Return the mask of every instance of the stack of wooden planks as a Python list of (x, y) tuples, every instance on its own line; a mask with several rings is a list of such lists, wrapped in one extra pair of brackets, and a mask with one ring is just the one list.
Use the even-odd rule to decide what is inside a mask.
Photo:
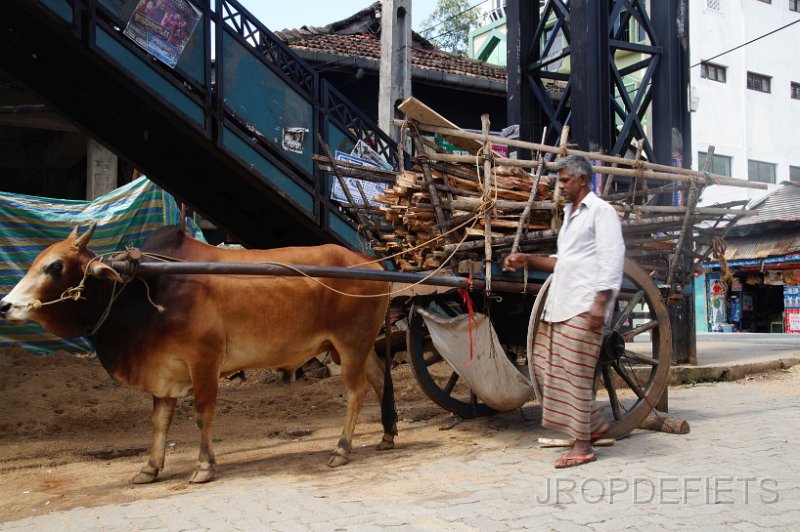
[[(492, 189), (485, 196), (474, 166), (443, 163), (430, 166), (426, 173), (418, 164), (414, 170), (399, 174), (394, 185), (375, 198), (380, 210), (392, 225), (392, 231), (381, 234), (381, 240), (373, 245), (374, 252), (390, 254), (406, 252), (395, 261), (401, 271), (429, 270), (440, 266), (447, 255), (444, 250), (445, 244), (483, 237), (486, 217), (490, 212), (492, 234), (496, 236), (515, 234), (520, 218), (520, 210), (504, 208), (505, 202), (517, 204), (528, 200), (536, 178), (519, 168), (504, 166), (494, 167)], [(550, 228), (552, 214), (555, 204), (551, 201), (550, 180), (547, 176), (540, 178), (535, 200), (546, 203), (546, 207), (534, 211), (524, 225), (525, 230)], [(442, 220), (437, 219), (436, 206), (440, 209)]]

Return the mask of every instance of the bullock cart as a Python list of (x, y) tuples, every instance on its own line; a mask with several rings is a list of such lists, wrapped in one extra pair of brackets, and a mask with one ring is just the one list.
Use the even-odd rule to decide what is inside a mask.
[[(406, 316), (399, 329), (406, 329), (406, 349), (415, 375), (424, 392), (439, 406), (463, 418), (487, 415), (499, 410), (476, 393), (464, 364), (442, 354), (431, 339), (429, 313), (453, 317), (482, 313), (488, 316), (502, 349), (491, 348), (491, 356), (502, 355), (530, 382), (535, 380), (529, 369), (531, 341), (542, 314), (549, 281), (542, 274), (527, 272), (501, 272), (502, 257), (511, 252), (554, 253), (563, 202), (548, 175), (559, 157), (578, 152), (593, 162), (595, 192), (613, 205), (620, 215), (627, 249), (623, 285), (605, 335), (598, 371), (598, 403), (604, 403), (615, 419), (608, 434), (619, 437), (639, 426), (664, 397), (673, 356), (673, 336), (685, 333), (671, 329), (670, 308), (685, 306), (685, 290), (702, 263), (724, 246), (724, 236), (738, 220), (753, 213), (743, 209), (746, 200), (707, 207), (697, 206), (702, 192), (707, 186), (729, 186), (765, 189), (765, 185), (709, 173), (713, 145), (701, 172), (644, 161), (641, 147), (627, 158), (572, 149), (567, 142), (569, 131), (565, 126), (558, 147), (491, 136), (488, 117), (482, 117), (482, 133), (462, 131), (413, 97), (399, 106), (408, 119), (395, 121), (403, 133), (403, 145), (413, 147), (415, 155), (403, 171), (391, 172), (360, 168), (334, 158), (323, 142), (324, 156), (316, 156), (317, 163), (347, 191), (346, 177), (393, 184), (377, 197), (369, 198), (360, 185), (351, 186), (344, 206), (361, 226), (368, 248), (387, 257), (393, 268), (417, 276), (408, 282), (440, 286), (429, 294), (395, 297), (396, 314)], [(430, 139), (434, 134), (461, 150), (461, 154), (443, 153)], [(511, 159), (493, 149), (500, 144), (531, 156)], [(458, 279), (457, 284), (444, 284), (442, 279)]]
[[(204, 263), (152, 261), (132, 249), (110, 265), (125, 275), (145, 275), (195, 273), (251, 275), (309, 276), (323, 283), (329, 277), (392, 282), (393, 302), (384, 332), (387, 356), (393, 347), (406, 352), (422, 390), (435, 404), (465, 419), (518, 407), (499, 406), (483, 386), (479, 394), (464, 368), (473, 360), (456, 362), (438, 346), (426, 315), (468, 320), (466, 350), (472, 351), (475, 316), (486, 315), (492, 340), (489, 353), (476, 353), (475, 357), (498, 358), (512, 368), (512, 376), (526, 379), (525, 403), (536, 385), (530, 370), (531, 341), (542, 314), (550, 280), (539, 272), (503, 272), (499, 266), (508, 252), (553, 253), (563, 204), (547, 176), (559, 156), (580, 152), (593, 161), (593, 172), (602, 179), (596, 190), (620, 212), (627, 251), (623, 284), (604, 338), (597, 377), (598, 403), (614, 416), (609, 436), (621, 437), (640, 425), (658, 407), (666, 388), (673, 352), (673, 336), (684, 331), (672, 331), (669, 308), (686, 304), (684, 290), (703, 261), (720, 249), (721, 240), (738, 219), (750, 214), (739, 201), (712, 207), (697, 207), (704, 187), (718, 185), (765, 188), (761, 185), (712, 174), (650, 163), (641, 158), (641, 150), (629, 159), (570, 149), (564, 133), (560, 147), (517, 141), (490, 136), (488, 118), (484, 118), (483, 133), (464, 132), (440, 120), (400, 122), (415, 145), (417, 154), (407, 169), (399, 172), (360, 167), (335, 159), (322, 141), (325, 156), (314, 156), (321, 168), (336, 177), (348, 200), (342, 205), (359, 224), (365, 246), (387, 264), (386, 270), (263, 263)], [(438, 133), (470, 155), (442, 154), (430, 149), (422, 131)], [(376, 198), (368, 198), (362, 186), (349, 187), (345, 179), (351, 177), (392, 185)], [(531, 159), (507, 159), (492, 150), (499, 143), (532, 152)], [(662, 198), (680, 194), (684, 198), (674, 206)]]

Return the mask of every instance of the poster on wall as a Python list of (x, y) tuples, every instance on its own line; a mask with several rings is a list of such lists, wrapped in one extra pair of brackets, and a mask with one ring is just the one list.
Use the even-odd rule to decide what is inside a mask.
[(768, 270), (764, 272), (764, 285), (783, 285), (784, 283), (783, 271), (779, 270)]
[(800, 269), (791, 269), (787, 270), (784, 270), (784, 283), (787, 285), (800, 285)]
[(723, 326), (727, 324), (727, 320), (726, 297), (727, 287), (725, 283), (718, 279), (709, 279), (708, 301), (709, 317), (710, 326), (709, 330), (713, 332), (719, 332), (723, 330)]
[[(351, 177), (344, 176), (343, 179), (355, 203), (363, 205), (364, 201), (358, 186), (359, 183), (369, 204), (374, 203), (374, 199), (377, 195), (382, 194), (387, 185), (368, 181)], [(379, 165), (369, 160), (363, 159), (349, 154), (336, 151), (335, 159), (365, 167), (379, 168)], [(331, 199), (340, 202), (345, 203), (348, 201), (345, 193), (340, 185), (338, 180), (334, 179), (331, 191)]]
[(176, 65), (188, 41), (196, 27), (202, 15), (201, 11), (186, 0), (140, 0), (135, 9), (123, 33), (141, 47), (172, 68)]

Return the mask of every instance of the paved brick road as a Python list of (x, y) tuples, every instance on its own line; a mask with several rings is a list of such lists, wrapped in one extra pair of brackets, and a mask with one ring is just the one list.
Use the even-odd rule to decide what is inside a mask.
[[(410, 449), (393, 451), (396, 455), (370, 468), (361, 467), (358, 479), (352, 473), (302, 479), (285, 476), (221, 480), (173, 497), (130, 504), (78, 509), (0, 524), (2, 530), (88, 531), (93, 530), (358, 530), (572, 530), (580, 526), (595, 530), (712, 528), (730, 530), (800, 530), (800, 463), (797, 446), (800, 429), (800, 372), (796, 368), (776, 378), (671, 389), (671, 409), (691, 422), (692, 432), (685, 436), (638, 432), (611, 448), (598, 449), (599, 462), (560, 473), (551, 467), (559, 451), (534, 447), (524, 422), (515, 414), (507, 414), (491, 421), (497, 429), (497, 439), (460, 456), (442, 456), (424, 463), (415, 463)], [(503, 439), (504, 431), (515, 431), (525, 426), (524, 437)]]

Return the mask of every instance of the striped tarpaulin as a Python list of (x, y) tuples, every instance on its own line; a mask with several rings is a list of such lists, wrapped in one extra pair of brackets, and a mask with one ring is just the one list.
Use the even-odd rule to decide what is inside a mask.
[[(0, 296), (7, 294), (24, 275), (38, 254), (50, 245), (67, 237), (75, 225), (80, 225), (79, 233), (85, 231), (91, 222), (97, 222), (97, 228), (88, 247), (99, 254), (125, 249), (126, 245), (140, 246), (146, 237), (160, 226), (180, 224), (180, 211), (173, 197), (144, 176), (93, 201), (52, 199), (0, 192)], [(0, 320), (0, 347), (20, 346), (36, 353), (46, 353), (57, 350), (76, 352), (93, 352), (90, 342), (82, 338), (63, 340), (44, 331), (35, 322), (15, 323)]]

